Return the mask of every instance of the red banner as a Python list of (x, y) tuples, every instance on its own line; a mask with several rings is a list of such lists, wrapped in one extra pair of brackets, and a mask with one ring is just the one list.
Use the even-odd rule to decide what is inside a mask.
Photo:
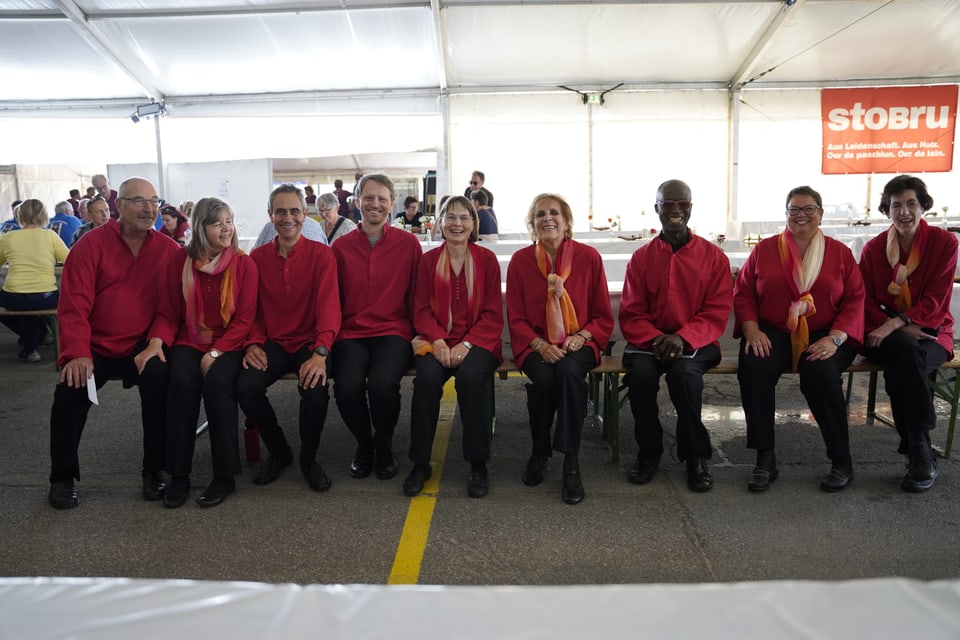
[(952, 170), (958, 94), (958, 85), (847, 89), (823, 89), (821, 93), (822, 135), (822, 174), (948, 172)]

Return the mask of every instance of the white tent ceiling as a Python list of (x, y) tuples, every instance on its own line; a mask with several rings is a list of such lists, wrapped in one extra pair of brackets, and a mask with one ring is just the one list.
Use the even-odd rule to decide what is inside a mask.
[(949, 0), (642, 1), (624, 2), (489, 0), (399, 0), (388, 5), (377, 0), (0, 0), (0, 115), (20, 115), (90, 108), (107, 114), (153, 100), (165, 102), (170, 113), (202, 113), (201, 104), (240, 113), (291, 113), (437, 110), (437, 97), (455, 93), (554, 90), (561, 85), (584, 91), (600, 91), (622, 83), (620, 89), (818, 86), (955, 82), (960, 78), (960, 2)]

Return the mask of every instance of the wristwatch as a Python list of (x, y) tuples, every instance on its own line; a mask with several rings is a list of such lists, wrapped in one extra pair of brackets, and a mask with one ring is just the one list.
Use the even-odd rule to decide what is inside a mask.
[(465, 340), (461, 342), (468, 350), (473, 348), (473, 345), (469, 342)]
[(838, 347), (842, 345), (844, 341), (840, 336), (832, 335), (834, 336), (830, 336), (835, 345)]
[(314, 353), (322, 357), (326, 357), (329, 355), (329, 351), (326, 347), (322, 346), (318, 346), (314, 349)]
[(207, 353), (214, 359), (218, 358), (221, 354), (223, 352), (219, 352), (221, 351), (214, 349), (212, 349)]

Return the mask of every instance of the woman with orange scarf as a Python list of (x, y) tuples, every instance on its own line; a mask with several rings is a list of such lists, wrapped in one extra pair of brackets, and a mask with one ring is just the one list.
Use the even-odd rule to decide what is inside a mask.
[(757, 463), (747, 483), (750, 491), (765, 491), (779, 475), (775, 453), (775, 387), (783, 371), (798, 372), (801, 390), (820, 429), (832, 466), (819, 485), (826, 492), (842, 491), (855, 476), (849, 449), (847, 411), (842, 388), (842, 374), (856, 356), (863, 336), (863, 282), (853, 254), (844, 244), (823, 234), (820, 228), (823, 212), (821, 195), (807, 185), (790, 190), (786, 204), (787, 228), (781, 234), (762, 240), (753, 250), (739, 274), (734, 288), (735, 336), (741, 338), (738, 377), (747, 426), (747, 448), (757, 449)]
[(895, 426), (900, 437), (898, 452), (908, 456), (907, 472), (900, 486), (906, 492), (923, 492), (932, 487), (937, 478), (936, 458), (931, 449), (929, 431), (936, 427), (936, 413), (928, 381), (928, 376), (953, 355), (953, 319), (950, 308), (959, 244), (955, 235), (943, 229), (929, 226), (922, 216), (934, 206), (924, 182), (918, 177), (900, 174), (884, 186), (879, 209), (891, 219), (891, 227), (865, 244), (860, 262), (866, 292), (865, 311), (865, 354), (867, 358), (884, 366), (885, 389), (889, 397)]
[(193, 214), (193, 233), (189, 244), (170, 260), (165, 278), (166, 290), (159, 307), (159, 314), (151, 329), (148, 347), (134, 359), (141, 370), (149, 358), (169, 359), (170, 377), (167, 412), (167, 470), (172, 478), (163, 498), (164, 506), (171, 508), (180, 507), (188, 498), (191, 468), (202, 396), (209, 428), (214, 479), (196, 501), (202, 507), (217, 506), (236, 490), (234, 476), (241, 472), (239, 445), (239, 412), (234, 393), (234, 384), (241, 366), (244, 344), (255, 318), (257, 298), (257, 271), (255, 263), (239, 249), (233, 213), (228, 204), (217, 198), (204, 198), (197, 202)]
[[(559, 195), (542, 194), (534, 198), (525, 219), (533, 244), (514, 253), (508, 267), (506, 295), (511, 344), (515, 363), (528, 376), (527, 399), (533, 447), (522, 477), (524, 484), (535, 487), (543, 481), (546, 463), (553, 450), (565, 453), (561, 497), (567, 504), (577, 504), (586, 497), (578, 466), (582, 423), (586, 414), (587, 388), (585, 379), (588, 372), (598, 364), (600, 356), (606, 348), (614, 326), (607, 283), (601, 256), (594, 248), (572, 240), (573, 215), (569, 204)], [(552, 444), (550, 434), (555, 415), (556, 426)]]
[(414, 465), (403, 485), (404, 494), (411, 496), (419, 494), (432, 474), (430, 458), (437, 425), (444, 383), (453, 375), (463, 430), (463, 457), (472, 464), (467, 486), (469, 497), (480, 498), (487, 494), (489, 485), (486, 463), (491, 451), (486, 428), (486, 388), (502, 358), (503, 311), (502, 307), (499, 264), (494, 253), (477, 245), (479, 221), (477, 212), (470, 200), (461, 195), (449, 199), (441, 209), (439, 222), (445, 241), (441, 246), (426, 253), (420, 261), (414, 299), (414, 326), (418, 334), (413, 341), (416, 371), (411, 414), (411, 440), (409, 456)]

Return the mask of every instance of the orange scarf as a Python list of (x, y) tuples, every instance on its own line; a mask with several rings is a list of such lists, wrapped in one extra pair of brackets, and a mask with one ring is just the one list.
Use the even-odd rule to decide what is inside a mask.
[[(451, 265), (446, 243), (441, 248), (433, 278), (433, 284), (430, 300), (431, 309), (441, 326), (448, 334), (453, 326), (453, 313), (452, 309), (453, 295), (451, 282), (455, 276)], [(483, 279), (476, 279), (476, 265), (480, 259), (480, 248), (470, 241), (463, 266), (463, 271), (466, 280), (469, 314), (473, 324), (478, 321), (481, 311), (481, 302), (485, 296)], [(414, 355), (422, 355), (435, 352), (432, 345), (423, 335), (418, 335), (413, 340)]]
[(886, 256), (893, 273), (893, 278), (887, 288), (887, 292), (896, 297), (894, 304), (898, 312), (904, 312), (912, 306), (911, 292), (908, 282), (908, 278), (918, 266), (926, 243), (928, 226), (925, 220), (921, 219), (909, 254), (905, 265), (900, 263), (900, 237), (896, 228), (892, 223), (888, 230), (886, 248)]
[(547, 281), (546, 304), (546, 313), (547, 335), (549, 342), (556, 345), (562, 344), (568, 334), (576, 332), (579, 328), (576, 311), (570, 298), (563, 285), (572, 270), (573, 250), (565, 240), (557, 251), (556, 265), (552, 265), (557, 271), (552, 272), (549, 256), (541, 240), (536, 246), (536, 257), (538, 269), (541, 274)]
[(791, 333), (792, 355), (792, 371), (796, 372), (800, 356), (809, 345), (809, 331), (807, 318), (816, 313), (815, 301), (810, 290), (817, 278), (821, 269), (824, 251), (824, 241), (822, 232), (818, 231), (811, 242), (802, 261), (796, 242), (789, 230), (784, 230), (778, 238), (778, 248), (780, 260), (793, 298), (788, 309), (786, 324)]
[(224, 274), (220, 286), (220, 314), (224, 327), (228, 325), (235, 310), (235, 255), (243, 255), (243, 251), (227, 248), (211, 260), (191, 260), (187, 255), (182, 272), (182, 288), (185, 304), (186, 323), (191, 340), (199, 344), (211, 344), (213, 340), (213, 330), (205, 325), (204, 316), (204, 306), (201, 288), (196, 286), (197, 275), (201, 272), (211, 275)]

